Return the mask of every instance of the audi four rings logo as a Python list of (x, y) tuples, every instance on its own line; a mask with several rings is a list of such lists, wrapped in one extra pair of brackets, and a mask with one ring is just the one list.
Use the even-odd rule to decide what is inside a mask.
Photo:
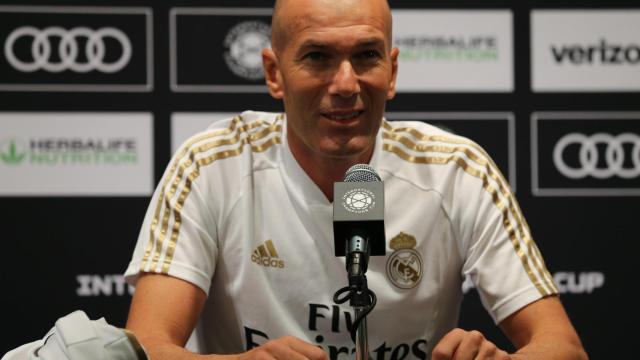
[[(592, 176), (599, 179), (604, 179), (616, 176), (627, 179), (634, 178), (640, 176), (640, 136), (632, 133), (624, 133), (614, 136), (604, 133), (597, 133), (590, 136), (578, 133), (570, 133), (561, 138), (554, 147), (553, 154), (553, 160), (555, 165), (559, 172), (568, 177), (574, 179), (580, 179), (588, 176)], [(563, 157), (565, 149), (572, 144), (580, 145), (578, 158), (580, 167), (571, 167), (566, 164)], [(601, 155), (598, 150), (597, 144), (605, 144), (604, 159), (606, 163), (606, 168), (601, 168), (597, 167)], [(629, 155), (633, 167), (628, 168), (623, 166), (628, 158)], [(626, 153), (623, 144), (631, 145), (631, 151)]]
[[(95, 70), (105, 73), (113, 73), (122, 69), (129, 63), (132, 53), (132, 46), (129, 38), (121, 30), (111, 27), (106, 27), (95, 30), (84, 27), (77, 27), (69, 30), (59, 27), (48, 27), (41, 30), (34, 27), (25, 26), (15, 29), (7, 38), (4, 48), (5, 58), (15, 69), (25, 72), (33, 72), (41, 69), (50, 72), (56, 73), (68, 70), (80, 73), (84, 73)], [(14, 46), (16, 42), (23, 38), (30, 38), (32, 61), (23, 61), (16, 56)], [(105, 62), (105, 38), (111, 38), (117, 41), (121, 49), (120, 57), (112, 62)], [(52, 62), (52, 44), (50, 40), (55, 37), (61, 38), (57, 49), (60, 60), (59, 62)], [(86, 38), (84, 49), (87, 62), (78, 62), (79, 46), (78, 38)]]

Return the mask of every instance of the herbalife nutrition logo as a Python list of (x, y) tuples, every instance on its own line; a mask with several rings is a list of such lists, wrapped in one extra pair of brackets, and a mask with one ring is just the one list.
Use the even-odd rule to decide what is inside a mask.
[(478, 62), (489, 62), (498, 60), (499, 54), (496, 36), (490, 36), (471, 35), (467, 36), (440, 36), (436, 35), (432, 36), (424, 35), (426, 36), (403, 36), (394, 38), (394, 45), (400, 49), (400, 60), (413, 61), (455, 61)]
[(5, 163), (11, 165), (15, 165), (19, 164), (23, 161), (26, 156), (26, 152), (23, 145), (15, 139), (9, 139), (0, 143), (0, 159)]
[(5, 164), (16, 165), (27, 163), (33, 165), (110, 165), (133, 164), (138, 163), (137, 145), (135, 139), (123, 138), (34, 138), (27, 140), (11, 138), (0, 143), (0, 158)]

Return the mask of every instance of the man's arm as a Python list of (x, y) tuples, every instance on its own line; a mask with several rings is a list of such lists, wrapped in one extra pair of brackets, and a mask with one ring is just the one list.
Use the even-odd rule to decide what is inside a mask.
[(569, 359), (584, 360), (588, 359), (580, 340), (567, 315), (557, 295), (551, 296), (539, 300), (527, 306), (508, 317), (499, 324), (501, 328), (518, 350), (513, 356), (513, 359), (545, 359), (552, 360)]
[(476, 360), (491, 359), (514, 360), (584, 360), (588, 359), (577, 334), (572, 326), (564, 309), (557, 296), (550, 296), (534, 302), (519, 310), (502, 321), (500, 327), (517, 349), (516, 353), (510, 355), (498, 348), (477, 331), (467, 331), (460, 329), (455, 329), (448, 333), (436, 346), (433, 351), (432, 360)]
[(137, 282), (126, 327), (133, 332), (145, 348), (150, 358), (154, 360), (175, 360), (208, 359), (241, 360), (258, 358), (266, 360), (271, 359), (295, 359), (328, 360), (327, 355), (319, 348), (294, 337), (283, 337), (272, 341), (245, 353), (233, 355), (200, 355), (192, 353), (183, 348), (195, 326), (205, 303), (206, 295), (200, 288), (188, 282), (173, 277), (156, 274), (143, 274)]
[(196, 323), (206, 299), (206, 294), (198, 287), (185, 281), (168, 276), (156, 274), (142, 274), (137, 282), (127, 322), (126, 328), (132, 331), (145, 348), (150, 358), (155, 360), (170, 359), (197, 359), (202, 357), (189, 352), (183, 348)]

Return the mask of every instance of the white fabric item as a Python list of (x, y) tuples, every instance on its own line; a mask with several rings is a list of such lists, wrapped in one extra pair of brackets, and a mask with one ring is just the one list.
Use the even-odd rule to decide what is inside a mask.
[(46, 334), (44, 338), (21, 346), (9, 352), (3, 356), (2, 360), (130, 360), (141, 360), (147, 358), (143, 349), (132, 334), (108, 324), (104, 318), (91, 321), (83, 311), (78, 310), (57, 320), (54, 327)]
[[(332, 228), (332, 204), (301, 168), (287, 147), (285, 115), (246, 111), (238, 117), (213, 123), (208, 130), (193, 137), (175, 154), (153, 196), (126, 276), (133, 284), (140, 272), (164, 273), (191, 282), (207, 293), (209, 298), (189, 346), (201, 353), (239, 353), (278, 336), (293, 335), (323, 347), (333, 360), (350, 358), (353, 347), (347, 328), (354, 319), (348, 304), (337, 306), (331, 301), (334, 292), (347, 284), (344, 258), (335, 258)], [(479, 145), (421, 122), (383, 122), (370, 164), (384, 180), (387, 256), (371, 258), (367, 274), (369, 286), (378, 296), (378, 305), (367, 318), (370, 348), (377, 359), (412, 357), (427, 359), (437, 341), (457, 324), (462, 295), (461, 284), (466, 275), (472, 279), (489, 314), (498, 322), (522, 307), (546, 295), (558, 293), (505, 180)]]

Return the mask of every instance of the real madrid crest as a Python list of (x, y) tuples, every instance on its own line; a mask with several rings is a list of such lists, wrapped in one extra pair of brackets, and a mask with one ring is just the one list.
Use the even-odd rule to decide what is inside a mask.
[(420, 254), (414, 249), (417, 243), (415, 237), (401, 232), (390, 241), (390, 247), (395, 250), (390, 256), (387, 262), (387, 274), (390, 281), (399, 288), (408, 289), (415, 287), (422, 278), (422, 260)]

